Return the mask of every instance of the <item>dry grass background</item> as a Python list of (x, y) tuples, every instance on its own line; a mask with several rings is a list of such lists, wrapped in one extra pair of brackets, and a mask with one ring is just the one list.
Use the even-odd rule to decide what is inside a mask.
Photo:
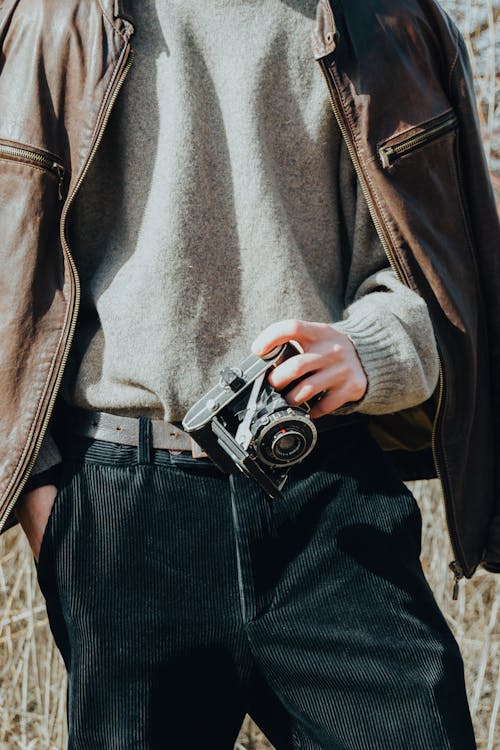
[[(0, 750), (63, 750), (66, 744), (65, 707), (65, 674), (61, 659), (54, 645), (48, 626), (44, 602), (38, 588), (31, 553), (22, 533), (17, 528), (0, 537)], [(436, 597), (460, 645), (465, 663), (467, 688), (479, 750), (500, 750), (500, 578), (479, 570), (471, 581), (462, 581), (458, 601), (453, 602), (451, 597), (452, 581), (447, 565), (452, 556), (448, 541), (440, 491), (437, 482), (417, 482), (411, 486), (423, 512), (423, 545), (422, 562)], [(498, 70), (499, 51), (500, 7), (491, 0), (446, 0), (441, 3), (457, 21), (467, 41), (473, 62), (478, 102), (485, 146), (495, 186), (500, 190), (500, 74)], [(235, 750), (268, 750), (271, 746), (247, 717), (243, 725)]]

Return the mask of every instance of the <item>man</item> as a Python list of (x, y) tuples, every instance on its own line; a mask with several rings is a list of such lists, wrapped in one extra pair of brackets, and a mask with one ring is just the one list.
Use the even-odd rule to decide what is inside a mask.
[[(428, 58), (401, 55), (415, 79), (432, 69), (427, 89), (416, 90), (385, 118), (382, 138), (376, 115), (389, 105), (369, 87), (368, 67), (384, 62), (383, 50), (356, 49), (368, 32), (365, 23), (326, 3), (208, 3), (203, 6), (162, 2), (44, 4), (36, 8), (23, 1), (6, 3), (1, 30), (6, 63), (1, 76), (28, 80), (32, 62), (15, 45), (34, 34), (39, 64), (29, 106), (5, 118), (2, 152), (5, 181), (2, 211), (19, 203), (18, 181), (31, 180), (30, 205), (43, 205), (20, 242), (24, 274), (44, 281), (34, 287), (31, 324), (9, 315), (5, 385), (27, 409), (11, 440), (20, 445), (29, 422), (31, 434), (10, 482), (5, 517), (15, 509), (32, 546), (54, 636), (67, 666), (70, 748), (128, 747), (231, 747), (245, 711), (251, 712), (277, 748), (475, 748), (457, 646), (428, 588), (419, 563), (420, 517), (415, 501), (367, 430), (368, 415), (396, 415), (396, 424), (380, 417), (373, 427), (379, 441), (425, 462), (430, 426), (435, 469), (446, 467), (442, 483), (465, 482), (447, 440), (459, 423), (449, 408), (458, 394), (482, 381), (484, 345), (474, 284), (459, 285), (464, 271), (477, 273), (470, 253), (455, 254), (469, 226), (451, 216), (425, 218), (428, 238), (413, 218), (430, 197), (437, 207), (464, 206), (451, 164), (461, 109), (471, 116), (465, 94), (447, 107), (432, 46), (426, 39)], [(258, 355), (287, 340), (296, 340), (304, 351), (276, 368), (268, 380), (278, 390), (305, 375), (286, 400), (297, 405), (323, 391), (311, 413), (321, 431), (313, 453), (290, 471), (283, 500), (273, 502), (243, 476), (227, 475), (186, 449), (180, 422), (188, 407), (216, 381), (221, 366), (238, 364), (252, 346)], [(451, 93), (460, 48), (439, 8), (395, 6), (379, 23), (403, 45), (413, 41), (407, 21), (418, 21), (431, 38), (432, 21), (449, 45), (446, 83)], [(456, 577), (472, 574), (491, 513), (490, 498), (465, 540), (462, 531), (472, 509), (449, 504)], [(476, 362), (473, 385), (451, 368), (464, 333), (462, 354)], [(378, 198), (385, 171), (393, 178), (395, 225)], [(369, 162), (355, 133), (362, 121), (364, 137), (376, 135), (378, 161)], [(51, 222), (60, 208), (64, 287)], [(489, 419), (466, 403), (459, 419), (489, 428)], [(339, 109), (339, 101), (358, 101), (356, 116)], [(20, 349), (19, 326), (29, 331), (29, 352)], [(309, 49), (310, 28), (320, 66), (313, 63)], [(49, 432), (47, 426), (58, 393), (61, 399)], [(134, 25), (135, 64), (128, 54)], [(38, 251), (22, 251), (36, 236)], [(406, 189), (410, 211), (399, 208)], [(393, 76), (411, 75), (400, 65)], [(480, 561), (496, 566), (489, 552)], [(402, 8), (401, 30), (393, 21)], [(441, 262), (441, 285), (433, 269)]]

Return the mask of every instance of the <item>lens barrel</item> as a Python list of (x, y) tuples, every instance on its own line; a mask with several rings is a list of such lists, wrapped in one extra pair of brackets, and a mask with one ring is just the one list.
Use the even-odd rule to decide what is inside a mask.
[(270, 466), (292, 465), (301, 461), (310, 453), (316, 443), (317, 437), (317, 431), (315, 425), (308, 416), (304, 416), (292, 407), (260, 417), (250, 428), (254, 438), (254, 446), (257, 458)]

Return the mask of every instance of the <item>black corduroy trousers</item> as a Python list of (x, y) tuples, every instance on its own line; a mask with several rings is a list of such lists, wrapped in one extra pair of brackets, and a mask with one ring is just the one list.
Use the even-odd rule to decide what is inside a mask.
[(68, 436), (63, 445), (64, 472), (43, 540), (36, 572), (46, 601), (50, 625), (68, 672), (69, 750), (231, 750), (245, 713), (249, 712), (278, 750), (474, 750), (475, 744), (465, 692), (461, 654), (421, 570), (420, 560), (421, 515), (416, 503), (362, 423), (322, 433), (312, 454), (290, 471), (282, 500), (271, 500), (257, 484), (240, 474), (226, 475), (210, 461), (151, 449), (146, 420), (142, 417), (139, 448)]

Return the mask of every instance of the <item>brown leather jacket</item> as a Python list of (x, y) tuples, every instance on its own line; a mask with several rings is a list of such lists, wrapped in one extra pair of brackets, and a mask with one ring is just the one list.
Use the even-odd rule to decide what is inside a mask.
[[(468, 58), (462, 37), (450, 19), (433, 0), (319, 0), (312, 38), (311, 64), (320, 64), (331, 98), (333, 112), (345, 138), (375, 224), (390, 261), (402, 280), (426, 299), (433, 321), (441, 359), (440, 386), (426, 405), (372, 419), (373, 434), (392, 455), (406, 478), (439, 475), (443, 486), (449, 531), (455, 555), (454, 575), (470, 577), (480, 563), (500, 573), (500, 491), (498, 486), (500, 299), (496, 289), (500, 258), (500, 228), (482, 146)], [(16, 523), (12, 511), (33, 465), (52, 414), (73, 335), (79, 303), (79, 281), (67, 238), (68, 214), (100, 141), (112, 108), (132, 61), (131, 43), (134, 27), (125, 0), (3, 0), (0, 4), (0, 395), (0, 531)]]

